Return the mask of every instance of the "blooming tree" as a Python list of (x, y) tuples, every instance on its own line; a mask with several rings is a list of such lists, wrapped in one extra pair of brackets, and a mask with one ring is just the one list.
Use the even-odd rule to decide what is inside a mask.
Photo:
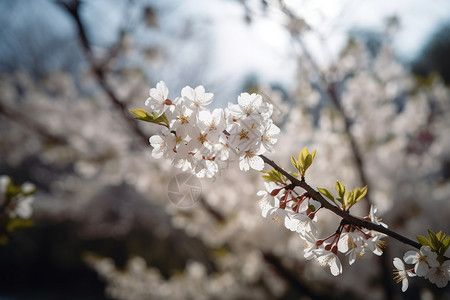
[[(147, 49), (140, 36), (125, 31), (118, 47), (100, 54), (90, 45), (76, 6), (66, 6), (80, 26), (80, 40), (87, 57), (82, 75), (76, 79), (63, 72), (36, 79), (23, 72), (1, 75), (0, 162), (11, 170), (25, 168), (44, 188), (34, 197), (34, 219), (78, 220), (82, 238), (125, 237), (137, 222), (160, 240), (170, 240), (172, 244), (161, 252), (168, 253), (167, 266), (182, 256), (185, 264), (169, 270), (143, 253), (132, 253), (124, 267), (109, 257), (86, 255), (85, 260), (107, 283), (107, 294), (116, 299), (185, 298), (206, 299), (267, 299), (280, 298), (289, 294), (330, 297), (348, 292), (360, 297), (380, 298), (392, 282), (392, 263), (395, 280), (402, 283), (400, 290), (428, 292), (445, 295), (446, 289), (435, 289), (431, 284), (441, 287), (448, 282), (448, 263), (445, 256), (449, 238), (438, 230), (448, 228), (448, 168), (450, 141), (447, 132), (450, 125), (449, 90), (437, 77), (421, 84), (397, 60), (389, 45), (383, 44), (375, 54), (356, 39), (351, 39), (335, 61), (324, 66), (316, 64), (301, 37), (314, 32), (304, 20), (286, 7), (274, 11), (273, 0), (266, 14), (282, 11), (287, 17), (282, 20), (293, 37), (297, 70), (294, 88), (283, 93), (266, 86), (250, 86), (225, 108), (209, 108), (215, 104), (210, 82), (198, 87), (191, 73), (184, 72), (180, 61), (172, 62), (168, 71), (159, 68), (162, 57), (179, 57), (197, 44), (206, 52), (204, 35), (181, 39), (184, 45), (171, 40), (167, 49)], [(202, 195), (197, 205), (189, 209), (178, 208), (167, 201), (167, 182), (180, 171), (191, 172), (202, 179)], [(152, 56), (151, 71), (159, 77), (144, 76), (134, 62), (142, 60)], [(169, 88), (159, 78), (187, 79), (192, 87)], [(126, 108), (140, 107), (144, 101), (145, 109), (132, 109), (136, 118), (152, 123), (134, 122)], [(145, 9), (146, 24), (155, 25), (154, 11)], [(428, 226), (431, 230), (416, 242), (405, 238), (425, 233)], [(107, 213), (114, 209), (119, 218), (109, 223)], [(107, 195), (110, 202), (100, 202), (104, 191), (114, 191)], [(144, 204), (135, 202), (136, 194), (145, 199)], [(156, 83), (147, 96), (148, 81)], [(146, 252), (158, 253), (159, 243)], [(33, 158), (41, 164), (29, 166)], [(134, 190), (133, 195), (118, 192)]]
[[(240, 169), (244, 171), (251, 169), (262, 171), (266, 162), (273, 170), (265, 171), (266, 189), (257, 193), (262, 197), (260, 204), (262, 215), (284, 225), (287, 229), (297, 232), (299, 236), (308, 246), (304, 251), (304, 258), (315, 259), (323, 266), (328, 266), (335, 277), (343, 272), (338, 252), (348, 256), (350, 266), (368, 251), (380, 256), (387, 243), (382, 239), (388, 235), (400, 241), (421, 249), (417, 252), (411, 251), (405, 252), (404, 261), (415, 265), (413, 269), (406, 270), (403, 261), (394, 257), (396, 280), (402, 283), (402, 292), (408, 288), (408, 277), (419, 276), (428, 279), (439, 287), (445, 287), (450, 279), (449, 263), (444, 255), (450, 244), (450, 238), (442, 232), (436, 234), (429, 230), (429, 240), (419, 235), (417, 243), (390, 230), (376, 215), (376, 208), (372, 205), (366, 217), (356, 217), (350, 214), (350, 209), (367, 194), (367, 186), (348, 191), (345, 185), (337, 180), (335, 187), (338, 197), (334, 197), (330, 191), (324, 188), (313, 189), (305, 181), (306, 172), (312, 164), (316, 154), (316, 149), (311, 154), (306, 147), (299, 153), (298, 159), (291, 155), (291, 162), (298, 173), (289, 173), (263, 155), (268, 149), (273, 151), (280, 129), (272, 122), (273, 104), (262, 101), (262, 95), (243, 93), (239, 96), (237, 104), (229, 103), (226, 110), (216, 109), (212, 114), (207, 107), (214, 95), (205, 92), (204, 86), (199, 86), (194, 89), (188, 86), (182, 89), (181, 97), (176, 97), (174, 101), (168, 99), (168, 88), (162, 80), (155, 88), (150, 89), (150, 96), (145, 103), (152, 109), (150, 113), (143, 109), (130, 110), (137, 119), (161, 125), (163, 129), (162, 134), (150, 136), (150, 143), (153, 147), (152, 155), (156, 158), (168, 158), (175, 167), (190, 171), (198, 177), (214, 177), (224, 165), (228, 167), (230, 163), (238, 161)], [(336, 232), (325, 238), (318, 237), (317, 214), (320, 209), (329, 209), (342, 218)]]

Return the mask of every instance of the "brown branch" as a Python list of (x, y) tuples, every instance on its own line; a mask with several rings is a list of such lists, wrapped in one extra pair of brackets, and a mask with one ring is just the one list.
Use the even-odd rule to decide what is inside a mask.
[(68, 3), (61, 1), (57, 2), (63, 7), (64, 7), (75, 22), (77, 26), (79, 39), (88, 62), (99, 84), (108, 97), (111, 102), (117, 109), (128, 126), (142, 142), (143, 144), (148, 145), (148, 138), (139, 128), (137, 124), (128, 112), (127, 108), (108, 84), (106, 80), (106, 75), (103, 67), (95, 62), (87, 35), (86, 30), (79, 13), (81, 1), (74, 0)]
[(383, 233), (399, 241), (409, 245), (418, 249), (422, 248), (420, 244), (401, 235), (387, 228), (382, 226), (360, 218), (354, 216), (334, 205), (327, 201), (320, 193), (310, 186), (304, 181), (299, 180), (290, 174), (280, 167), (274, 162), (263, 155), (259, 155), (264, 161), (264, 162), (269, 165), (273, 168), (278, 171), (291, 181), (294, 185), (302, 188), (306, 191), (316, 200), (320, 202), (323, 207), (331, 211), (349, 223), (357, 226)]
[[(359, 149), (355, 139), (351, 132), (351, 123), (349, 119), (345, 113), (342, 107), (341, 102), (337, 93), (335, 83), (327, 83), (327, 90), (330, 97), (332, 101), (336, 107), (342, 118), (344, 119), (345, 131), (350, 143), (350, 147), (355, 161), (357, 170), (359, 174), (360, 179), (363, 186), (369, 186), (369, 181), (366, 172), (364, 168), (364, 162), (362, 158), (362, 155)], [(370, 193), (368, 192), (366, 196), (367, 201), (369, 207), (372, 202), (370, 198)]]
[(31, 118), (26, 114), (19, 110), (4, 104), (0, 100), (0, 114), (12, 121), (25, 128), (28, 130), (32, 130), (48, 141), (54, 143), (63, 145), (68, 144), (67, 140), (64, 136), (57, 135), (51, 132), (45, 127), (40, 123)]

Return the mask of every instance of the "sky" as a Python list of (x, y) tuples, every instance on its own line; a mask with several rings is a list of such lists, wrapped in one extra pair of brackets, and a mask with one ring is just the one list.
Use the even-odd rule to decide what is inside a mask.
[[(166, 33), (171, 34), (186, 19), (196, 20), (205, 19), (211, 38), (208, 53), (211, 57), (205, 77), (210, 78), (215, 74), (220, 74), (221, 81), (240, 82), (250, 74), (254, 74), (264, 81), (290, 85), (294, 79), (295, 65), (292, 64), (292, 57), (295, 53), (289, 36), (284, 27), (281, 15), (269, 10), (268, 18), (261, 13), (261, 0), (247, 0), (247, 5), (253, 13), (251, 25), (244, 22), (245, 12), (243, 5), (238, 0), (176, 0), (154, 1), (145, 1), (161, 12), (161, 26), (166, 28)], [(382, 30), (385, 19), (396, 14), (400, 20), (400, 26), (393, 42), (394, 47), (401, 59), (406, 62), (412, 60), (419, 52), (428, 38), (438, 26), (450, 18), (450, 1), (446, 0), (320, 0), (285, 0), (286, 4), (298, 13), (314, 29), (314, 33), (305, 34), (304, 39), (319, 63), (325, 64), (333, 60), (345, 43), (350, 29), (357, 28), (373, 30)], [(123, 12), (128, 2), (124, 0), (94, 0), (83, 2), (83, 17), (91, 28), (90, 37), (98, 45), (112, 43), (117, 37), (117, 30), (123, 23)], [(25, 20), (31, 16), (44, 13), (60, 32), (74, 30), (73, 25), (61, 8), (49, 0), (35, 0), (32, 5), (26, 1), (20, 12), (15, 14), (13, 18)], [(0, 18), (7, 19), (8, 14), (0, 14)], [(266, 2), (277, 2), (272, 0)]]
[[(339, 51), (345, 44), (350, 30), (354, 28), (382, 31), (387, 17), (397, 15), (400, 20), (400, 26), (394, 37), (393, 45), (400, 59), (406, 62), (411, 61), (418, 54), (432, 33), (443, 23), (450, 20), (450, 0), (435, 0), (431, 1), (417, 0), (397, 0), (393, 1), (381, 0), (374, 1), (354, 0), (318, 0), (310, 1), (292, 0), (285, 3), (291, 3), (293, 8), (314, 28), (315, 32), (304, 36), (310, 51), (320, 63), (327, 63), (337, 56)], [(210, 7), (205, 9), (208, 14), (213, 14), (217, 19), (216, 29), (219, 37), (217, 42), (219, 46), (218, 61), (228, 60), (227, 68), (231, 70), (253, 68), (267, 74), (272, 74), (275, 78), (283, 75), (273, 71), (280, 70), (290, 70), (289, 65), (283, 65), (289, 55), (289, 37), (280, 22), (275, 19), (256, 18), (250, 28), (241, 22), (234, 22), (237, 16), (242, 15), (242, 11), (234, 1), (215, 0), (210, 2)], [(255, 56), (251, 49), (259, 49), (261, 57)], [(219, 3), (221, 7), (214, 10), (212, 2)], [(236, 45), (248, 50), (244, 51), (236, 51)]]

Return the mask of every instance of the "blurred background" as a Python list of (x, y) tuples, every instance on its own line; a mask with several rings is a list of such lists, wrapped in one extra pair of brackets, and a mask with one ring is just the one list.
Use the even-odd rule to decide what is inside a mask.
[[(384, 256), (368, 255), (351, 267), (343, 255), (344, 273), (336, 278), (316, 263), (303, 259), (303, 244), (297, 235), (261, 217), (256, 192), (264, 188), (260, 173), (227, 169), (215, 180), (200, 179), (202, 194), (199, 202), (189, 207), (178, 207), (168, 200), (168, 182), (181, 171), (170, 166), (170, 162), (152, 158), (148, 139), (159, 127), (134, 120), (128, 109), (143, 108), (150, 88), (163, 79), (169, 88), (169, 99), (179, 96), (182, 87), (202, 85), (215, 95), (212, 107), (224, 107), (242, 92), (259, 92), (274, 105), (274, 118), (282, 133), (275, 152), (268, 156), (283, 166), (289, 166), (289, 157), (307, 146), (318, 151), (307, 181), (313, 186), (332, 188), (338, 179), (350, 188), (369, 185), (368, 197), (353, 213), (364, 217), (373, 203), (390, 228), (412, 239), (417, 235), (426, 235), (426, 230), (450, 232), (450, 61), (450, 1), (375, 1), (179, 0), (157, 1), (134, 0), (90, 1), (0, 0), (0, 175), (8, 175), (17, 186), (29, 181), (36, 186), (30, 222), (13, 227), (2, 210), (0, 257), (0, 299), (217, 299), (432, 299), (450, 299), (450, 288), (439, 289), (422, 279), (411, 279), (407, 294), (392, 279), (392, 257), (401, 257), (408, 247), (390, 239)], [(340, 219), (325, 213), (318, 215), (322, 237), (334, 232)]]

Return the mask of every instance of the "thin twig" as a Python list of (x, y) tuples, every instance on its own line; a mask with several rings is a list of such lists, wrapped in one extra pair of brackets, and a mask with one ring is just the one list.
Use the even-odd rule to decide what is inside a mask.
[(95, 62), (87, 35), (86, 30), (79, 13), (80, 5), (79, 1), (74, 0), (70, 2), (59, 1), (58, 3), (63, 7), (64, 7), (75, 22), (77, 26), (79, 39), (88, 62), (101, 87), (108, 96), (108, 98), (117, 109), (128, 126), (146, 146), (148, 143), (148, 138), (139, 128), (137, 124), (129, 114), (126, 107), (113, 90), (106, 80), (106, 76), (103, 67)]

